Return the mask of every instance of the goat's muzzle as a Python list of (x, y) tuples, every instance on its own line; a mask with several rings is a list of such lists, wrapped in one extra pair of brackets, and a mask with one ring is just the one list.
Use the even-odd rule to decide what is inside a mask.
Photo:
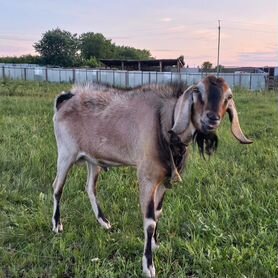
[(214, 131), (219, 127), (221, 119), (221, 117), (216, 113), (209, 111), (210, 112), (206, 112), (205, 115), (201, 121), (202, 127), (202, 132), (206, 134)]

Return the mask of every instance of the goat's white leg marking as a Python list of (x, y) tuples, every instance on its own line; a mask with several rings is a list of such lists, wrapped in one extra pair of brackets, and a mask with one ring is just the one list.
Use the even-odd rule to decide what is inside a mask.
[(104, 215), (97, 201), (96, 196), (96, 186), (99, 173), (99, 170), (97, 166), (89, 162), (87, 162), (88, 171), (87, 184), (87, 191), (92, 207), (94, 213), (98, 221), (102, 227), (106, 229), (110, 229), (111, 225)]
[(144, 232), (145, 238), (143, 259), (142, 260), (143, 272), (147, 277), (151, 277), (151, 278), (155, 277), (155, 269), (153, 261), (152, 249), (152, 242), (155, 229), (156, 225), (156, 223), (153, 219), (145, 218), (144, 219)]
[(140, 186), (140, 202), (143, 215), (144, 219), (144, 234), (145, 238), (144, 245), (144, 251), (142, 260), (143, 272), (146, 277), (151, 277), (151, 278), (155, 277), (155, 269), (153, 261), (153, 255), (152, 250), (153, 238), (156, 226), (155, 211), (155, 193), (158, 183), (156, 177), (152, 177), (148, 178), (144, 175), (147, 172), (143, 171), (138, 173), (139, 180)]
[(53, 231), (57, 233), (63, 231), (63, 226), (60, 219), (60, 200), (62, 195), (63, 189), (68, 172), (72, 165), (72, 159), (69, 157), (65, 157), (60, 155), (59, 157), (58, 155), (57, 168), (57, 174), (55, 179), (53, 183), (53, 191), (54, 189), (53, 198), (53, 205), (54, 203), (53, 210), (53, 216), (52, 221), (53, 227)]

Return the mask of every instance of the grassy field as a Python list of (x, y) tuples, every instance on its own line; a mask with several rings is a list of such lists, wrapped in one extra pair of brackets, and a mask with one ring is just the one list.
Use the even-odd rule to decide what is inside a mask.
[[(56, 85), (43, 83), (3, 82), (0, 85), (0, 277), (141, 277), (141, 259), (143, 248), (143, 231), (138, 198), (138, 187), (135, 170), (128, 168), (114, 169), (102, 175), (99, 184), (99, 196), (102, 206), (113, 226), (112, 231), (106, 231), (101, 228), (92, 214), (89, 200), (85, 191), (86, 175), (85, 167), (74, 167), (68, 179), (62, 201), (62, 218), (65, 231), (57, 236), (51, 231), (52, 203), (52, 189), (51, 185), (55, 175), (56, 157), (56, 148), (52, 125), (53, 107), (53, 97), (62, 90), (68, 89), (69, 85)], [(159, 227), (161, 246), (154, 256), (158, 277), (278, 277), (278, 95), (270, 92), (253, 93), (236, 90), (235, 95), (242, 127), (246, 134), (254, 140), (254, 144), (249, 146), (241, 145), (230, 135), (228, 116), (219, 131), (220, 145), (216, 154), (209, 160), (203, 161), (196, 150), (191, 152), (189, 162), (182, 184), (176, 184), (166, 197), (163, 215)]]

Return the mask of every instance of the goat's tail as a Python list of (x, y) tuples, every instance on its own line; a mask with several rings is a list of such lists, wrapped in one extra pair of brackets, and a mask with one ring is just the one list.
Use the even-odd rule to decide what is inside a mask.
[(58, 96), (56, 98), (54, 104), (54, 108), (55, 112), (58, 111), (63, 104), (64, 102), (68, 100), (74, 96), (74, 94), (70, 92), (63, 92)]

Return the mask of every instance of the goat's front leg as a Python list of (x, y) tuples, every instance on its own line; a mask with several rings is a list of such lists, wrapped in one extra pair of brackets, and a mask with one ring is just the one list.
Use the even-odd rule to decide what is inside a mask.
[(96, 191), (97, 181), (99, 173), (100, 169), (99, 171), (99, 167), (89, 162), (87, 162), (88, 171), (87, 184), (87, 191), (92, 207), (94, 213), (98, 221), (102, 227), (106, 229), (110, 229), (111, 225), (103, 213), (98, 202), (96, 198)]
[(167, 190), (165, 186), (162, 184), (160, 185), (159, 185), (156, 191), (155, 198), (155, 212), (156, 226), (152, 242), (152, 250), (154, 250), (159, 247), (158, 237), (157, 232), (158, 226), (158, 222), (161, 216), (162, 212), (162, 207), (165, 194), (166, 190)]
[[(156, 192), (159, 187), (159, 184), (161, 180), (161, 175), (155, 177), (148, 171), (141, 170), (138, 174), (139, 174), (140, 193), (140, 202), (143, 215), (144, 227), (144, 237), (145, 235), (144, 250), (142, 263), (143, 265), (143, 273), (148, 277), (155, 277), (155, 269), (153, 261), (153, 251), (155, 243), (154, 241), (154, 237), (156, 226), (156, 207), (155, 200)], [(156, 172), (153, 168), (153, 173), (160, 172), (158, 168)]]
[(144, 235), (145, 239), (144, 244), (144, 252), (142, 261), (143, 267), (143, 273), (148, 277), (155, 277), (155, 269), (153, 261), (153, 253), (152, 255), (153, 248), (152, 246), (154, 242), (153, 238), (156, 227), (155, 215), (154, 198), (154, 189), (151, 184), (145, 184), (141, 186), (140, 201), (143, 214), (144, 230)]

